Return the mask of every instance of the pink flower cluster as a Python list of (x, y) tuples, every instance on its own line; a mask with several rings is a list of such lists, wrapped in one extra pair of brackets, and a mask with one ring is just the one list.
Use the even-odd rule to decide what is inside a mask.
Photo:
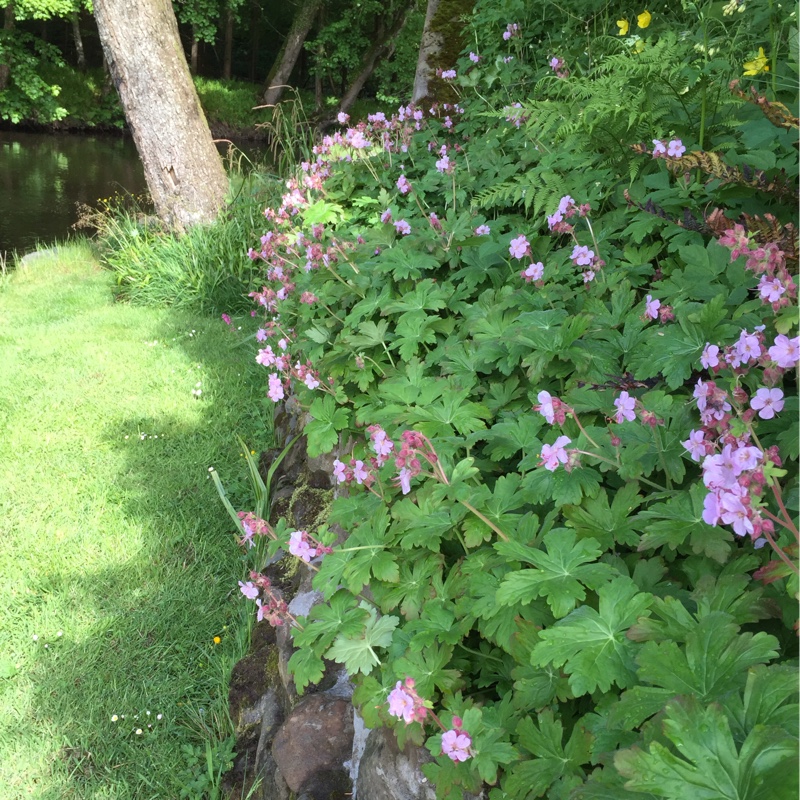
[(238, 512), (238, 516), (240, 520), (243, 532), (243, 536), (239, 539), (239, 543), (242, 547), (246, 545), (251, 549), (254, 545), (254, 536), (274, 536), (274, 532), (266, 521), (256, 516), (250, 512)]
[(678, 159), (686, 152), (686, 148), (680, 139), (676, 139), (670, 140), (668, 144), (664, 144), (661, 140), (656, 139), (652, 140), (653, 145), (652, 158), (666, 157)]
[(520, 36), (520, 29), (519, 24), (515, 23), (509, 23), (503, 33), (502, 38), (506, 41)]
[(505, 112), (506, 116), (505, 117), (506, 121), (512, 123), (517, 128), (529, 120), (529, 114), (526, 114), (521, 103), (517, 102), (512, 105), (513, 106), (506, 107)]
[(411, 487), (411, 480), (422, 472), (423, 460), (435, 468), (438, 463), (438, 458), (429, 440), (422, 434), (407, 429), (401, 435), (401, 442), (399, 450), (379, 425), (373, 425), (368, 428), (370, 435), (370, 446), (375, 456), (370, 456), (368, 463), (361, 459), (351, 459), (347, 464), (337, 458), (334, 462), (333, 474), (337, 484), (352, 484), (363, 485), (370, 489), (377, 481), (377, 471), (393, 457), (395, 466), (398, 471), (394, 481), (401, 489), (403, 494), (409, 494)]
[(710, 525), (731, 525), (736, 535), (752, 537), (756, 547), (763, 546), (774, 530), (773, 521), (761, 498), (767, 485), (764, 469), (769, 463), (780, 467), (781, 461), (776, 448), (764, 451), (751, 442), (750, 427), (732, 426), (735, 402), (742, 421), (750, 424), (756, 415), (762, 419), (771, 419), (784, 408), (784, 395), (781, 389), (774, 386), (785, 370), (795, 367), (800, 359), (800, 336), (791, 339), (780, 333), (770, 348), (765, 347), (762, 325), (753, 334), (743, 329), (737, 342), (721, 351), (718, 345), (706, 344), (701, 359), (704, 368), (717, 374), (725, 365), (740, 375), (756, 367), (763, 367), (763, 379), (770, 385), (759, 387), (750, 397), (745, 389), (737, 385), (731, 398), (715, 381), (698, 380), (693, 393), (699, 410), (702, 428), (691, 431), (687, 440), (682, 443), (692, 459), (702, 464), (704, 486), (709, 490), (704, 502), (703, 520)]
[(741, 373), (751, 366), (758, 365), (764, 368), (764, 380), (771, 385), (777, 382), (786, 370), (795, 367), (800, 359), (800, 337), (790, 338), (783, 334), (777, 335), (772, 346), (767, 348), (762, 326), (758, 326), (752, 333), (742, 329), (738, 341), (722, 349), (718, 345), (706, 344), (700, 360), (704, 369), (717, 373), (725, 366), (729, 367)]
[(769, 303), (775, 312), (797, 298), (797, 286), (787, 268), (785, 254), (776, 243), (752, 246), (749, 235), (743, 226), (737, 223), (732, 229), (728, 229), (718, 238), (718, 242), (731, 250), (731, 262), (743, 255), (747, 256), (745, 268), (760, 276), (757, 288), (763, 303)]
[(672, 307), (668, 305), (662, 305), (661, 301), (648, 294), (646, 297), (644, 314), (642, 315), (642, 319), (647, 320), (659, 320), (662, 324), (674, 320), (674, 315)]
[[(257, 608), (257, 621), (266, 620), (272, 627), (277, 627), (294, 620), (288, 609), (288, 605), (284, 601), (279, 590), (272, 587), (270, 579), (261, 573), (250, 571), (250, 580), (246, 582), (239, 581), (240, 590), (245, 598), (255, 601)], [(263, 592), (263, 599), (258, 596)]]
[(565, 67), (565, 63), (563, 59), (559, 57), (552, 57), (549, 62), (549, 65), (559, 79), (565, 79), (570, 76), (569, 70)]
[(415, 681), (408, 676), (404, 682), (398, 681), (395, 687), (388, 696), (388, 710), (390, 715), (400, 718), (407, 724), (415, 722), (422, 722), (426, 719), (430, 705), (419, 696), (415, 689)]
[(447, 756), (455, 762), (463, 762), (472, 756), (471, 748), (472, 740), (469, 734), (462, 727), (463, 721), (455, 715), (452, 720), (453, 728), (448, 730), (431, 710), (431, 703), (422, 699), (415, 690), (415, 681), (408, 676), (403, 682), (398, 681), (395, 687), (388, 696), (388, 711), (390, 715), (401, 719), (407, 724), (418, 722), (423, 723), (429, 715), (440, 727), (444, 731), (441, 742), (442, 754)]
[(330, 554), (333, 549), (322, 544), (306, 531), (302, 530), (291, 532), (289, 540), (289, 553), (308, 563), (317, 556)]
[(576, 216), (587, 217), (591, 210), (589, 203), (578, 206), (574, 199), (569, 195), (565, 195), (560, 200), (557, 210), (552, 214), (547, 216), (548, 227), (551, 232), (571, 234), (574, 229), (572, 225), (565, 221)]

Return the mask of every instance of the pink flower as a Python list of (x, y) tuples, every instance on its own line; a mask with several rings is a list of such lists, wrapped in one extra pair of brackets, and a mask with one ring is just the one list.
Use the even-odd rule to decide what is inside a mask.
[(553, 445), (543, 445), (540, 455), (542, 459), (542, 464), (548, 471), (555, 471), (559, 463), (566, 464), (569, 457), (566, 450), (566, 445), (572, 443), (570, 438), (562, 435), (557, 438)]
[(411, 489), (411, 483), (412, 473), (410, 469), (403, 467), (399, 472), (397, 478), (398, 482), (403, 494), (405, 495), (409, 493)]
[(507, 41), (514, 37), (519, 36), (519, 25), (516, 23), (511, 23), (507, 25), (507, 28), (502, 35), (504, 40)]
[(443, 70), (440, 77), (444, 80), (452, 80), (456, 78), (456, 69)]
[(230, 316), (228, 314), (224, 313), (221, 316), (222, 320), (224, 321), (226, 325), (232, 325), (232, 321)]
[(290, 535), (289, 544), (289, 552), (308, 564), (316, 554), (316, 550), (309, 545), (306, 531), (295, 531)]
[(682, 143), (680, 139), (674, 139), (669, 142), (667, 150), (667, 156), (674, 158), (679, 158), (686, 152), (686, 147)]
[(307, 372), (303, 380), (305, 384), (309, 389), (313, 390), (319, 387), (320, 382), (311, 372)]
[(435, 162), (435, 166), (438, 172), (443, 173), (451, 171), (451, 163), (449, 158), (447, 155), (443, 155), (442, 157)]
[(752, 360), (755, 361), (761, 356), (762, 350), (758, 336), (754, 333), (749, 333), (744, 329), (740, 334), (739, 340), (734, 347), (737, 354), (741, 362), (747, 363)]
[(337, 120), (341, 125), (345, 125), (348, 123), (350, 118), (349, 115), (343, 112), (339, 112), (337, 115)]
[(657, 299), (653, 299), (651, 295), (646, 295), (646, 305), (645, 316), (653, 320), (658, 319), (661, 302)]
[(525, 270), (520, 273), (524, 280), (528, 283), (539, 280), (543, 277), (544, 267), (543, 262), (538, 262), (534, 263), (531, 263)]
[(477, 64), (481, 59), (481, 57), (477, 54), (473, 52), (469, 52), (469, 58), (471, 62)]
[(786, 369), (794, 367), (800, 359), (800, 336), (790, 340), (786, 335), (780, 334), (776, 338), (773, 346), (769, 348), (768, 353), (771, 359), (780, 367)]
[(406, 194), (410, 191), (411, 187), (404, 174), (397, 179), (397, 187), (401, 194)]
[(652, 140), (653, 146), (653, 157), (656, 158), (661, 157), (665, 155), (667, 151), (666, 147), (662, 141), (655, 139)]
[(693, 460), (699, 462), (706, 454), (704, 434), (703, 429), (690, 431), (689, 438), (681, 443), (688, 452)]
[(272, 401), (277, 403), (280, 400), (284, 399), (284, 391), (280, 377), (277, 374), (273, 373), (269, 375), (269, 386), (267, 394)]
[(553, 403), (553, 399), (549, 392), (545, 391), (540, 391), (537, 396), (540, 405), (534, 407), (535, 410), (539, 411), (549, 424), (553, 424), (555, 419), (555, 411)]
[(554, 214), (547, 216), (547, 220), (548, 228), (552, 230), (561, 222), (563, 221), (563, 213), (557, 210)]
[(266, 340), (267, 334), (266, 330), (262, 328), (259, 328), (256, 333), (255, 337), (258, 342), (262, 342)]
[(353, 469), (353, 475), (359, 485), (363, 484), (369, 477), (369, 471), (362, 460), (356, 460), (354, 464), (351, 465)]
[(759, 290), (761, 298), (771, 303), (777, 302), (786, 289), (778, 278), (768, 279), (766, 275), (762, 274), (760, 281), (757, 287)]
[(244, 596), (248, 599), (253, 600), (257, 598), (259, 593), (259, 589), (250, 581), (245, 582), (239, 581), (238, 583), (241, 591)]
[(590, 266), (592, 263), (595, 255), (593, 251), (586, 246), (575, 245), (575, 246), (570, 257), (577, 266)]
[(723, 492), (720, 496), (719, 508), (721, 521), (725, 524), (731, 524), (736, 535), (742, 536), (752, 534), (754, 530), (753, 524), (750, 518), (750, 510), (743, 503), (740, 497), (730, 492)]
[(615, 416), (616, 422), (620, 424), (626, 420), (630, 421), (634, 421), (636, 417), (635, 410), (634, 412), (636, 402), (635, 398), (630, 396), (627, 391), (622, 391), (617, 399), (614, 400), (614, 404), (617, 409)]
[(381, 215), (380, 220), (384, 224), (392, 222), (392, 214), (390, 209), (386, 209)]
[(584, 284), (589, 284), (594, 280), (595, 276), (595, 272), (592, 270), (587, 270), (582, 273)]
[(759, 388), (750, 402), (751, 407), (758, 412), (758, 416), (763, 419), (771, 419), (784, 408), (784, 394), (779, 388)]
[(345, 483), (347, 481), (347, 477), (346, 473), (347, 469), (346, 465), (337, 458), (333, 463), (334, 470), (333, 471), (333, 475), (337, 482), (337, 484)]
[(524, 235), (521, 235), (516, 238), (511, 240), (509, 247), (510, 255), (514, 258), (521, 259), (530, 253), (530, 244)]
[(559, 202), (558, 208), (558, 212), (563, 215), (570, 215), (571, 217), (570, 211), (574, 211), (576, 204), (574, 200), (571, 196), (567, 195), (561, 198)]
[(403, 719), (408, 725), (414, 721), (414, 712), (415, 702), (413, 697), (402, 688), (402, 683), (398, 681), (395, 688), (390, 693), (388, 697), (388, 702), (389, 706), (388, 710), (390, 715)]
[(456, 762), (462, 762), (471, 757), (470, 749), (471, 743), (471, 737), (465, 731), (458, 729), (452, 729), (445, 732), (442, 736), (442, 753)]
[(406, 220), (402, 219), (397, 221), (394, 225), (397, 232), (402, 235), (409, 235), (411, 232), (411, 228), (409, 224)]
[(265, 366), (271, 366), (275, 364), (276, 360), (275, 354), (270, 346), (268, 346), (264, 349), (260, 349), (256, 357), (257, 364), (258, 363)]
[(483, 224), (477, 227), (476, 226), (474, 233), (478, 236), (484, 236), (490, 234), (490, 228), (487, 224)]
[(705, 369), (716, 367), (719, 365), (719, 359), (718, 357), (720, 349), (717, 345), (712, 345), (707, 342), (700, 360), (703, 367)]
[(716, 526), (720, 520), (720, 514), (719, 499), (716, 492), (710, 492), (704, 499), (704, 509), (702, 515), (703, 521), (712, 526)]

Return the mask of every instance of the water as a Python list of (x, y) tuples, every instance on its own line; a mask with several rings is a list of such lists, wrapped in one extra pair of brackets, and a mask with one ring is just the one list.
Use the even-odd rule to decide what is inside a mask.
[(0, 131), (0, 254), (16, 252), (23, 254), (63, 239), (74, 233), (72, 226), (78, 218), (76, 203), (96, 205), (100, 198), (107, 198), (116, 193), (140, 195), (147, 191), (143, 171), (133, 141), (126, 137), (85, 136), (72, 134), (46, 134)]
[[(147, 192), (143, 171), (135, 146), (129, 137), (68, 134), (46, 134), (0, 131), (0, 257), (16, 252), (20, 255), (42, 248), (76, 233), (72, 227), (78, 218), (77, 204), (98, 205), (98, 201), (116, 194), (140, 196)], [(251, 142), (237, 143), (237, 147), (253, 162), (263, 162), (265, 155), (262, 147)], [(228, 142), (219, 142), (218, 147), (223, 157), (228, 151)]]

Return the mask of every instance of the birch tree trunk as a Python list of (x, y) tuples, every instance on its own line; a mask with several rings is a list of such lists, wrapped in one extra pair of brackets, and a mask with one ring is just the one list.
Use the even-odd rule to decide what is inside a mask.
[(211, 223), (224, 205), (228, 189), (228, 181), (191, 79), (179, 37), (177, 24), (170, 0), (95, 0), (94, 9), (103, 49), (144, 169), (146, 180), (159, 217), (169, 226), (179, 231), (198, 223)]
[(381, 25), (374, 38), (374, 43), (362, 61), (362, 68), (345, 93), (340, 103), (339, 111), (346, 113), (354, 103), (364, 85), (374, 71), (379, 59), (390, 57), (393, 52), (397, 37), (405, 26), (412, 3), (409, 3), (400, 9), (394, 19), (389, 22), (389, 26)]
[(433, 30), (432, 24), (438, 10), (440, 0), (427, 0), (427, 7), (415, 76), (411, 102), (415, 104), (428, 95), (428, 84), (431, 74), (431, 62), (433, 57), (440, 52), (444, 38)]
[(316, 15), (325, 0), (304, 0), (296, 15), (281, 51), (276, 61), (276, 66), (271, 70), (262, 100), (265, 105), (273, 105), (278, 102), (285, 86), (290, 77), (295, 64), (302, 50), (303, 44), (314, 22)]
[(71, 23), (74, 43), (76, 51), (77, 67), (83, 73), (86, 69), (86, 63), (82, 37), (80, 26), (80, 10), (75, 10), (71, 16)]
[(232, 72), (232, 56), (233, 44), (234, 22), (234, 12), (229, 6), (226, 11), (225, 22), (224, 50), (223, 65), (223, 71), (222, 76), (224, 80), (230, 80)]

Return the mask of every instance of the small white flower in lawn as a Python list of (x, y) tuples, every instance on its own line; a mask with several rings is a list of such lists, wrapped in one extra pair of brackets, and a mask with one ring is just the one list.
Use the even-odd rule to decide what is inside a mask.
[(137, 728), (135, 732), (136, 734), (137, 735), (141, 735), (143, 732), (141, 728)]
[(49, 644), (47, 643), (45, 643), (44, 646), (45, 649), (48, 649), (49, 648)]
[(161, 720), (163, 717), (163, 716), (160, 712), (156, 717), (157, 720)]
[(214, 472), (214, 467), (212, 466), (211, 465), (208, 469), (208, 471), (209, 473)]
[(151, 714), (151, 713), (148, 709), (146, 712), (147, 717), (148, 716), (152, 715)]
[(119, 720), (119, 716), (116, 714), (115, 714), (111, 716), (111, 721), (115, 723)]
[(129, 435), (126, 435), (124, 438), (127, 440), (128, 438), (129, 440)]
[(37, 634), (33, 634), (32, 638), (34, 642), (35, 641), (38, 641), (38, 637), (39, 638)]
[(62, 637), (63, 635), (63, 631), (59, 630), (56, 634), (57, 637)]

